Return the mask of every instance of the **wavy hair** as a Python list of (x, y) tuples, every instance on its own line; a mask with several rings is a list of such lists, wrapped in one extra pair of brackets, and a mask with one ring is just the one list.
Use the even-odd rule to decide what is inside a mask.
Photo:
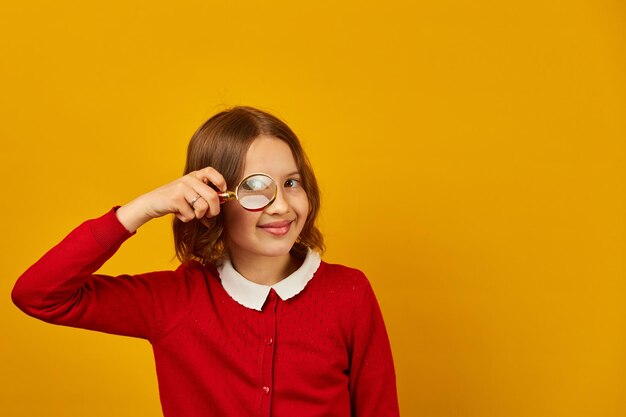
[[(283, 121), (268, 113), (255, 108), (244, 106), (238, 106), (218, 113), (208, 120), (193, 134), (188, 147), (186, 164), (184, 170), (185, 174), (210, 166), (222, 174), (227, 184), (236, 184), (242, 178), (247, 151), (252, 142), (260, 136), (269, 136), (282, 140), (290, 147), (301, 176), (302, 186), (307, 195), (309, 203), (309, 212), (303, 229), (292, 249), (292, 254), (303, 257), (309, 247), (321, 253), (325, 250), (322, 234), (315, 225), (320, 207), (320, 192), (313, 170), (297, 136)], [(186, 223), (174, 217), (173, 228), (176, 256), (182, 262), (196, 260), (205, 265), (213, 263), (226, 254), (223, 211), (217, 216), (212, 218), (196, 219)]]

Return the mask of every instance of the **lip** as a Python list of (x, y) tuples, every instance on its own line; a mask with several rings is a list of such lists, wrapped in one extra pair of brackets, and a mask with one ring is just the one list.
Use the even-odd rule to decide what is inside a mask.
[(284, 235), (288, 233), (292, 224), (294, 220), (287, 220), (283, 221), (272, 222), (258, 226), (260, 228), (269, 233), (273, 235), (280, 236)]

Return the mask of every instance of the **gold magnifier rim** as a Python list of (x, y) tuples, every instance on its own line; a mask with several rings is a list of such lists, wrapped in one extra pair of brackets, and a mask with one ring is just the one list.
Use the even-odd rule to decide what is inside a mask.
[(235, 191), (226, 191), (218, 194), (221, 200), (221, 204), (236, 198), (241, 205), (241, 203), (238, 198), (238, 192), (243, 183), (255, 176), (261, 176), (269, 178), (271, 182), (275, 185), (272, 197), (265, 205), (259, 208), (255, 209), (246, 208), (242, 205), (243, 208), (250, 211), (258, 211), (264, 209), (275, 201), (277, 194), (277, 185), (275, 180), (268, 174), (261, 172), (256, 172), (248, 175), (241, 180), (235, 189)]

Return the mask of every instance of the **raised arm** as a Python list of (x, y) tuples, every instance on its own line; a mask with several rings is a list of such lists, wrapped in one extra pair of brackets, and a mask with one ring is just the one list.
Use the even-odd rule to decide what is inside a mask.
[[(215, 191), (205, 183), (211, 182), (221, 189), (226, 187), (220, 174), (211, 167), (189, 174), (155, 190), (141, 196), (127, 204), (98, 218), (84, 222), (28, 269), (17, 281), (12, 292), (12, 300), (24, 312), (47, 322), (132, 336), (150, 338), (155, 328), (159, 328), (158, 317), (167, 308), (160, 303), (164, 293), (171, 298), (188, 291), (172, 271), (157, 272), (143, 275), (113, 277), (94, 274), (141, 225), (154, 218), (173, 212), (181, 221), (189, 221), (195, 218), (210, 217), (219, 214), (219, 200)], [(194, 198), (198, 201), (192, 207), (189, 202)]]

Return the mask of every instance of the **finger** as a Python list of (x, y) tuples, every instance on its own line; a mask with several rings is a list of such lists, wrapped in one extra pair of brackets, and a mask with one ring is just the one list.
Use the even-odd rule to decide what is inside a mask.
[(197, 193), (195, 197), (189, 202), (194, 211), (195, 217), (199, 219), (204, 217), (207, 212), (209, 208), (209, 203), (204, 199), (200, 193)]
[(217, 187), (218, 190), (223, 191), (227, 191), (227, 185), (225, 180), (223, 176), (216, 170), (212, 167), (207, 167), (200, 170), (194, 172), (196, 178), (197, 178), (205, 184), (212, 184)]
[[(200, 217), (205, 216), (210, 218), (217, 216), (220, 212), (220, 199), (217, 192), (211, 187), (200, 180), (194, 172), (193, 174), (188, 180), (190, 186), (204, 201), (200, 207), (205, 210)], [(196, 205), (201, 202), (197, 201)], [(203, 204), (206, 203), (206, 208)]]
[(212, 188), (201, 181), (192, 173), (184, 177), (182, 182), (184, 185), (183, 194), (187, 203), (193, 210), (195, 218), (212, 217), (217, 216), (220, 211), (220, 201), (217, 192)]
[(226, 183), (223, 177), (218, 171), (211, 167), (206, 168), (196, 171), (190, 173), (184, 177), (185, 183), (204, 199), (206, 203), (206, 207), (202, 203), (196, 214), (203, 214), (197, 218), (205, 217), (216, 217), (220, 212), (220, 201), (215, 188), (225, 191), (227, 187)]
[(196, 218), (194, 210), (190, 203), (194, 199), (197, 194), (192, 191), (188, 195), (182, 196), (176, 200), (175, 212), (179, 214), (175, 216), (184, 222), (188, 222)]
[[(204, 184), (198, 184), (194, 189), (201, 197), (202, 201), (202, 207), (205, 211), (201, 215), (208, 217), (213, 217), (217, 216), (220, 212), (220, 200), (217, 192), (210, 187)], [(199, 199), (196, 204), (200, 203)]]

